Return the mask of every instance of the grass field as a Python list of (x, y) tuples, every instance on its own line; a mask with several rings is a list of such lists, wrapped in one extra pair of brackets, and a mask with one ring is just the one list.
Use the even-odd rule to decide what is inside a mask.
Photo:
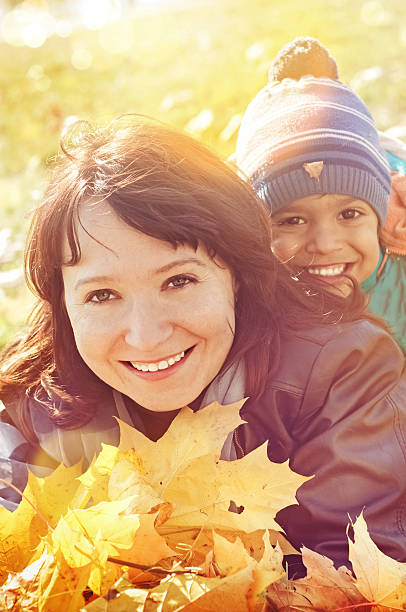
[[(67, 38), (53, 36), (39, 48), (17, 47), (0, 43), (0, 95), (2, 110), (0, 117), (0, 229), (10, 228), (11, 234), (2, 256), (0, 235), (0, 263), (3, 256), (2, 272), (13, 269), (22, 262), (20, 250), (7, 262), (7, 253), (13, 244), (20, 242), (26, 231), (30, 211), (40, 199), (47, 177), (46, 162), (57, 152), (60, 132), (67, 118), (77, 117), (103, 122), (128, 111), (151, 115), (180, 128), (185, 128), (224, 156), (233, 152), (240, 115), (252, 96), (265, 84), (269, 63), (282, 45), (299, 35), (317, 36), (328, 48), (338, 63), (341, 79), (355, 88), (368, 104), (380, 129), (406, 125), (406, 8), (404, 0), (367, 1), (341, 0), (217, 0), (206, 2), (190, 0), (187, 4), (167, 3), (161, 11), (136, 10), (121, 21), (112, 23), (97, 31), (77, 29)], [(4, 344), (21, 325), (31, 301), (25, 289), (20, 286), (0, 290), (0, 344)]]

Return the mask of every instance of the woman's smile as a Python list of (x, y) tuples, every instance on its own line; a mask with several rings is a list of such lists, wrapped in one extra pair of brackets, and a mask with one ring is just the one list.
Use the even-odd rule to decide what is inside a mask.
[(194, 348), (193, 346), (191, 348), (173, 355), (167, 358), (149, 362), (129, 361), (123, 361), (123, 366), (124, 365), (138, 376), (146, 380), (155, 381), (161, 380), (178, 372), (185, 364)]
[(234, 311), (234, 282), (230, 270), (220, 261), (209, 256), (204, 247), (193, 248), (186, 244), (177, 247), (133, 229), (118, 217), (106, 202), (88, 203), (81, 206), (77, 228), (81, 252), (80, 261), (74, 265), (64, 265), (63, 272), (66, 307), (80, 355), (89, 368), (104, 382), (128, 396), (142, 406), (153, 411), (170, 411), (186, 405), (196, 399), (217, 375), (226, 360), (234, 339), (235, 316)]

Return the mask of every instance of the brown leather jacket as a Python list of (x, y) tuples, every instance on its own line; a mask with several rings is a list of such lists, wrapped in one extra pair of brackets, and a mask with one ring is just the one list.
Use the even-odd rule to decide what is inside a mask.
[[(333, 559), (336, 565), (348, 564), (346, 528), (349, 516), (354, 519), (363, 509), (372, 538), (386, 554), (406, 562), (406, 378), (403, 354), (391, 336), (370, 322), (365, 320), (351, 323), (331, 325), (283, 335), (281, 339), (281, 356), (278, 368), (261, 399), (249, 399), (244, 406), (242, 416), (248, 421), (234, 432), (226, 459), (237, 458), (268, 440), (268, 454), (271, 461), (281, 462), (289, 459), (291, 468), (302, 475), (316, 475), (297, 491), (298, 504), (281, 510), (277, 516), (278, 521), (295, 547), (306, 546)], [(170, 423), (153, 422), (161, 417), (153, 413), (139, 413), (134, 405), (116, 392), (100, 405), (98, 413), (86, 426), (71, 431), (56, 429), (40, 404), (31, 403), (31, 414), (33, 425), (42, 449), (55, 460), (72, 465), (82, 456), (89, 461), (102, 442), (113, 444), (118, 442), (118, 429), (114, 415), (131, 422), (155, 440)], [(10, 424), (0, 422), (0, 475), (8, 480), (19, 481), (19, 487), (25, 478), (24, 439), (19, 431)], [(210, 399), (225, 404), (244, 397), (242, 368), (236, 367), (225, 382), (215, 379), (209, 387)], [(3, 504), (11, 508), (18, 502), (12, 489), (2, 489)]]
[(262, 399), (255, 403), (250, 400), (245, 404), (242, 415), (248, 422), (237, 429), (233, 436), (239, 457), (268, 439), (268, 456), (272, 461), (282, 462), (288, 459), (293, 470), (304, 475), (316, 475), (300, 488), (297, 494), (298, 504), (278, 512), (277, 519), (296, 549), (304, 545), (334, 560), (336, 566), (349, 563), (346, 530), (350, 518), (355, 519), (363, 510), (372, 538), (387, 555), (406, 562), (406, 376), (402, 352), (390, 336), (368, 321), (352, 323), (314, 329), (282, 337), (282, 354), (278, 370)]

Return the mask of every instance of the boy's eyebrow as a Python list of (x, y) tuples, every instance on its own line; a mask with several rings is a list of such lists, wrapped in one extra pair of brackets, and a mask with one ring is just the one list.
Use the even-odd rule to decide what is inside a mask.
[[(178, 259), (171, 262), (151, 272), (152, 275), (156, 274), (160, 274), (168, 271), (175, 267), (186, 264), (192, 263), (197, 265), (201, 267), (206, 267), (206, 264), (197, 257), (188, 257), (186, 258)], [(98, 283), (110, 283), (114, 281), (114, 277), (107, 275), (93, 275), (95, 276), (85, 277), (78, 280), (74, 287), (75, 290), (82, 286), (87, 284)]]

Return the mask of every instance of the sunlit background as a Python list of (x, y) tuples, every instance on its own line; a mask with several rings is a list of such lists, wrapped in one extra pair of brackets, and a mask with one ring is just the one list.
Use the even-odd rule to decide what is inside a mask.
[(300, 35), (316, 36), (328, 47), (338, 63), (341, 79), (356, 89), (369, 106), (379, 126), (406, 140), (406, 0), (167, 0), (0, 0), (0, 80), (0, 346), (20, 327), (31, 302), (22, 283), (21, 250), (31, 210), (40, 201), (47, 176), (47, 162), (57, 151), (61, 129), (77, 118), (105, 121), (125, 112), (145, 113), (188, 131), (225, 156), (232, 153), (242, 113), (250, 99), (266, 81), (269, 64), (282, 45)]

